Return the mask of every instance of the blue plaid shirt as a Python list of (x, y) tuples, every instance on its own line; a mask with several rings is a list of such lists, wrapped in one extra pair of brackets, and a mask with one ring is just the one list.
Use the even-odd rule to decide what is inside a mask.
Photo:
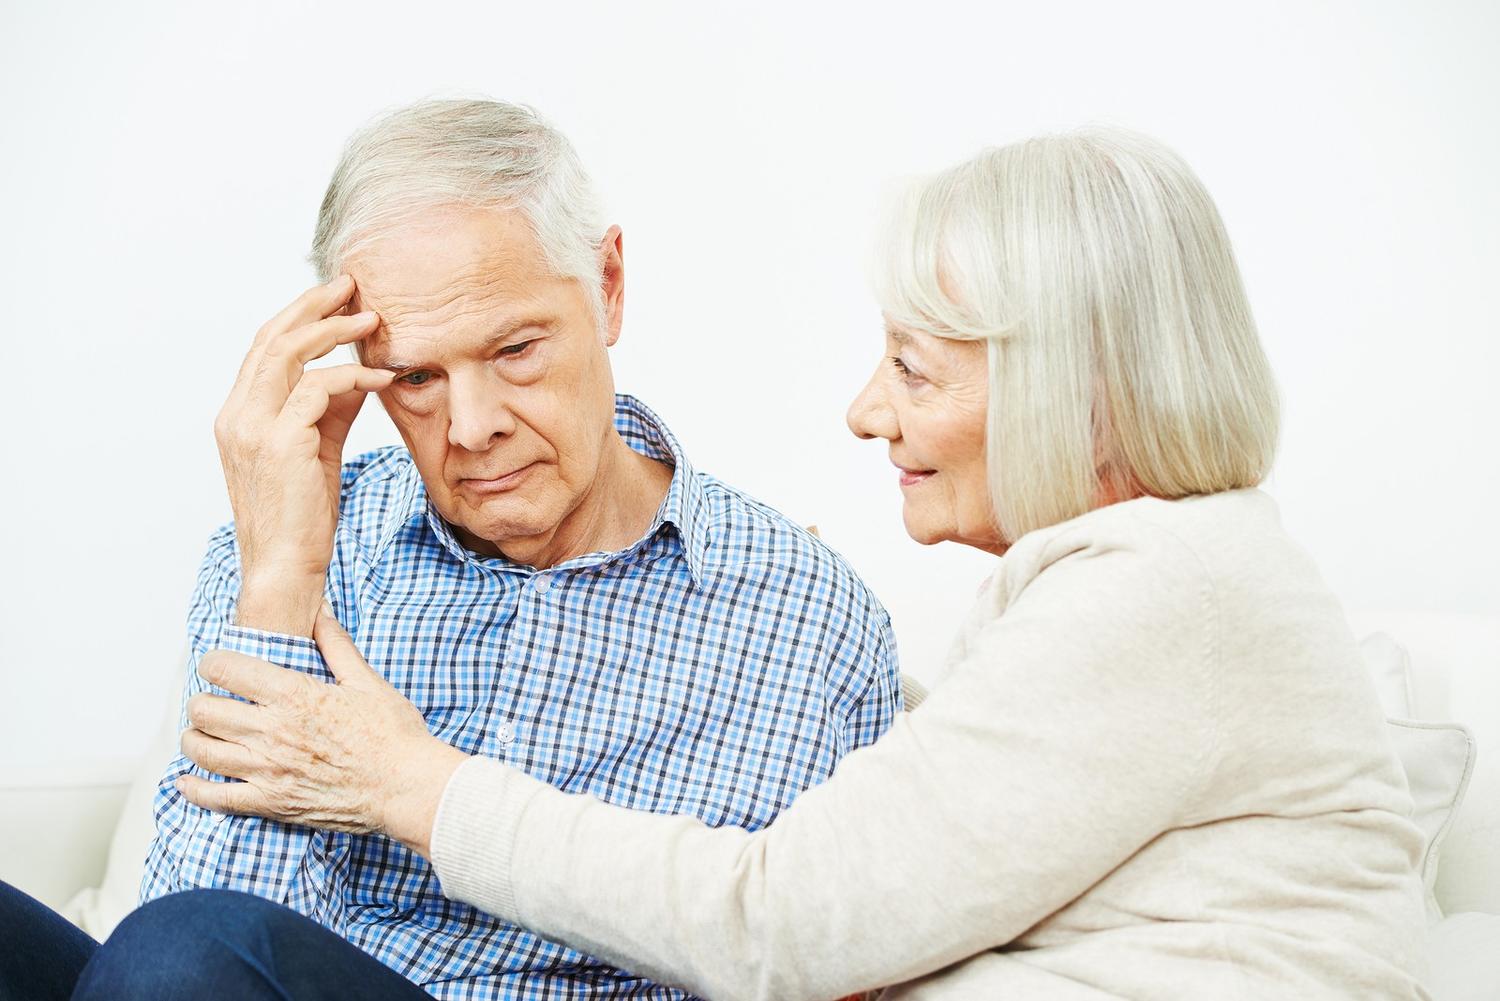
[[(622, 552), (589, 554), (542, 571), (467, 551), (432, 507), (408, 451), (392, 447), (361, 456), (343, 468), (341, 517), (328, 579), (328, 598), (371, 664), (422, 711), (432, 733), (465, 752), (500, 759), (551, 785), (636, 809), (694, 816), (708, 824), (763, 828), (803, 790), (829, 777), (842, 755), (879, 737), (902, 701), (889, 616), (841, 558), (780, 514), (692, 468), (661, 420), (635, 399), (617, 398), (616, 427), (632, 449), (675, 466), (667, 496), (646, 536)], [(172, 787), (178, 774), (202, 771), (179, 755), (160, 782), (155, 799), (157, 826), (142, 887), (142, 901), (198, 886), (243, 890), (284, 903), (340, 934), (440, 999), (685, 998), (684, 993), (644, 980), (446, 898), (426, 861), (387, 837), (316, 831), (258, 819), (215, 815), (186, 802)], [(192, 663), (186, 695), (212, 689), (196, 673), (197, 659), (213, 648), (234, 650), (332, 680), (312, 640), (233, 626), (240, 569), (232, 525), (212, 538), (188, 616)]]

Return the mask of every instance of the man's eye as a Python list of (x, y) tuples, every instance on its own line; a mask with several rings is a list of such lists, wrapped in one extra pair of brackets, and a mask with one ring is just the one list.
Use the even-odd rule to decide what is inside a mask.
[(430, 381), (433, 376), (431, 372), (423, 370), (418, 370), (398, 377), (398, 381), (410, 386), (420, 386)]
[(534, 339), (516, 344), (507, 346), (503, 348), (498, 352), (501, 356), (510, 357), (515, 357), (524, 353), (534, 343)]

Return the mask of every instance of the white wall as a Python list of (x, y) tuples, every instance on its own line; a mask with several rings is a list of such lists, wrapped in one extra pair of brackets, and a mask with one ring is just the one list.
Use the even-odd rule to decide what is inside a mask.
[[(0, 14), (0, 320), (5, 478), (0, 507), (0, 760), (127, 759), (144, 744), (179, 646), (186, 602), (205, 538), (228, 514), (209, 426), (251, 335), (262, 321), (312, 281), (304, 259), (321, 193), (345, 136), (375, 111), (425, 95), (476, 92), (533, 103), (573, 137), (627, 235), (628, 310), (616, 378), (671, 421), (700, 466), (823, 528), (890, 606), (910, 670), (927, 671), (989, 561), (968, 551), (920, 550), (900, 533), (898, 492), (881, 447), (855, 442), (842, 427), (843, 408), (880, 352), (879, 321), (864, 279), (871, 217), (893, 180), (1038, 131), (1102, 120), (1139, 128), (1174, 144), (1199, 171), (1225, 214), (1286, 400), (1283, 453), (1269, 488), (1349, 605), (1500, 610), (1495, 541), (1497, 324), (1493, 304), (1500, 235), (1500, 149), (1495, 122), (1500, 15), (1494, 3), (1088, 4), (836, 5), (762, 2), (733, 13), (711, 5), (364, 3), (344, 5), (187, 4), (144, 15), (136, 4), (7, 4)], [(395, 439), (387, 423), (367, 415), (353, 435), (359, 449)]]

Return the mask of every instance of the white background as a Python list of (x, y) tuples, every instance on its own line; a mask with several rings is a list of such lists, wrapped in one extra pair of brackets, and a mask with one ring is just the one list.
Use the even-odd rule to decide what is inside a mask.
[[(804, 2), (713, 5), (424, 3), (182, 5), (6, 3), (0, 15), (0, 317), (4, 488), (0, 499), (0, 760), (56, 764), (107, 756), (125, 768), (160, 715), (182, 637), (186, 603), (206, 537), (229, 516), (209, 425), (256, 327), (313, 280), (304, 261), (321, 195), (346, 135), (379, 110), (424, 96), (476, 93), (532, 103), (572, 137), (627, 237), (626, 333), (614, 356), (618, 384), (662, 412), (701, 467), (822, 528), (891, 608), (908, 670), (927, 673), (990, 560), (977, 552), (916, 547), (900, 531), (898, 489), (881, 447), (850, 438), (842, 412), (881, 350), (866, 274), (873, 218), (893, 181), (1044, 130), (1108, 121), (1152, 133), (1178, 149), (1202, 176), (1225, 216), (1285, 399), (1284, 446), (1269, 488), (1348, 606), (1500, 611), (1496, 566), (1496, 275), (1500, 260), (1500, 146), (1496, 125), (1500, 10), (1494, 3), (1100, 3), (823, 5)], [(351, 450), (396, 440), (373, 404), (356, 427)]]

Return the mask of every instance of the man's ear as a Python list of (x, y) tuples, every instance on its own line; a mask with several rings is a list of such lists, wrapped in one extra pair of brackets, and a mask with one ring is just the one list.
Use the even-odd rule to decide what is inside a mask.
[(612, 347), (619, 339), (623, 319), (624, 291), (623, 235), (619, 225), (612, 225), (607, 231), (600, 243), (600, 267), (604, 313), (604, 324), (603, 333), (606, 346)]

